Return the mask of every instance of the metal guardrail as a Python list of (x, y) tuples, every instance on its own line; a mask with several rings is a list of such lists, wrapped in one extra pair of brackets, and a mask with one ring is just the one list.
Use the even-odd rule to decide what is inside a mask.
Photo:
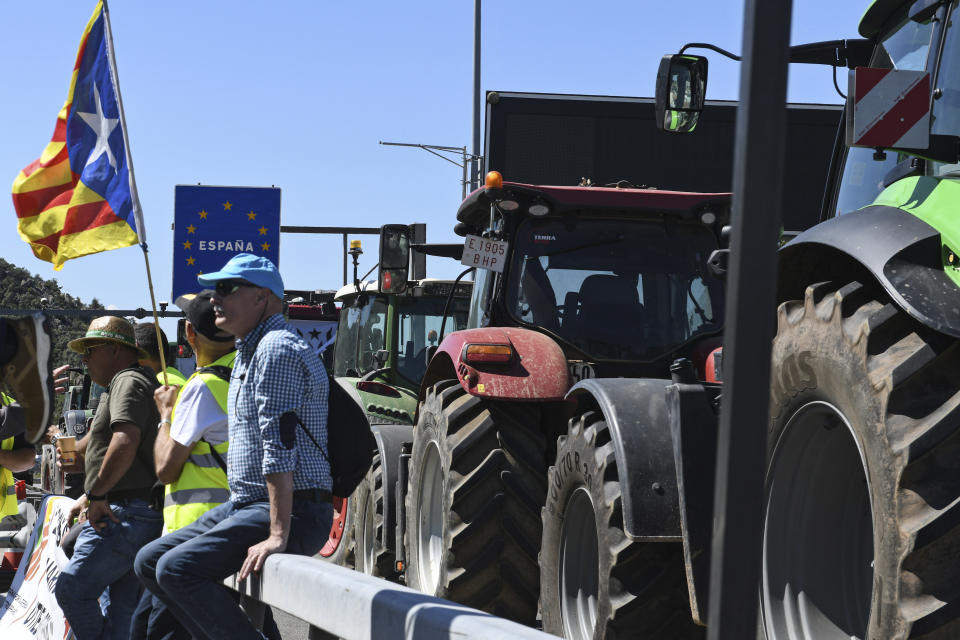
[(244, 595), (297, 617), (311, 624), (310, 638), (340, 637), (346, 640), (394, 640), (400, 638), (422, 640), (489, 640), (493, 638), (508, 638), (520, 640), (556, 640), (555, 636), (467, 607), (317, 559), (287, 554), (276, 554), (268, 558), (260, 575), (252, 575), (239, 584), (234, 575), (223, 582)]

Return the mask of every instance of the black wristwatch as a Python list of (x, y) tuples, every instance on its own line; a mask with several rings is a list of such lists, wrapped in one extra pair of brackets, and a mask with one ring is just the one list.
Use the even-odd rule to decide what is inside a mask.
[(107, 499), (107, 495), (96, 495), (91, 492), (89, 490), (84, 493), (89, 502), (100, 501), (104, 501)]

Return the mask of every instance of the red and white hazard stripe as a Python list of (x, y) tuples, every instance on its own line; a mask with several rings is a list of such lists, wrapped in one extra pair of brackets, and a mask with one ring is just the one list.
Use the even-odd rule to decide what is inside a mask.
[(871, 68), (856, 68), (854, 80), (853, 146), (926, 149), (929, 141), (930, 73), (922, 71), (907, 71)]

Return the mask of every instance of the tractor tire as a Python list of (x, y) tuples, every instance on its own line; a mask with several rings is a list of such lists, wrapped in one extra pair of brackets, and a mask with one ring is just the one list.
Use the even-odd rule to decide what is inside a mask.
[(354, 545), (355, 565), (356, 571), (398, 582), (398, 576), (394, 568), (395, 553), (387, 549), (385, 540), (386, 528), (384, 520), (384, 506), (385, 494), (383, 482), (383, 469), (379, 453), (375, 454), (369, 472), (355, 491), (351, 501), (353, 505)]
[(425, 593), (448, 599), (525, 624), (535, 623), (539, 590), (538, 549), (541, 537), (540, 511), (546, 496), (545, 438), (540, 429), (540, 408), (534, 403), (511, 403), (492, 401), (467, 394), (456, 380), (443, 380), (430, 388), (421, 406), (418, 423), (415, 427), (406, 498), (406, 584)]
[(548, 497), (542, 513), (543, 537), (540, 554), (541, 604), (544, 631), (571, 640), (608, 640), (630, 638), (685, 640), (705, 638), (705, 628), (696, 625), (691, 617), (681, 543), (632, 542), (623, 532), (622, 497), (614, 448), (607, 425), (600, 413), (591, 411), (569, 420), (568, 434), (558, 439), (556, 462), (548, 471)]
[(778, 309), (778, 331), (772, 347), (771, 406), (763, 533), (763, 576), (760, 591), (762, 619), (768, 640), (943, 639), (960, 637), (960, 392), (960, 343), (919, 324), (896, 306), (874, 282), (834, 282), (809, 285), (802, 300), (787, 301)]
[(346, 568), (354, 568), (355, 559), (354, 554), (354, 517), (352, 505), (353, 498), (343, 498), (336, 496), (332, 499), (334, 511), (330, 534), (326, 543), (317, 553), (315, 557)]

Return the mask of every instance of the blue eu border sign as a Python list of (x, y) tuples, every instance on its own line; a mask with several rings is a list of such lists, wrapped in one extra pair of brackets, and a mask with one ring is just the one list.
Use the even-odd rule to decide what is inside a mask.
[(279, 267), (280, 216), (281, 189), (275, 188), (176, 185), (175, 194), (172, 301), (186, 293), (196, 293), (200, 288), (197, 282), (198, 275), (219, 270), (230, 258), (239, 253), (249, 253), (268, 258)]

